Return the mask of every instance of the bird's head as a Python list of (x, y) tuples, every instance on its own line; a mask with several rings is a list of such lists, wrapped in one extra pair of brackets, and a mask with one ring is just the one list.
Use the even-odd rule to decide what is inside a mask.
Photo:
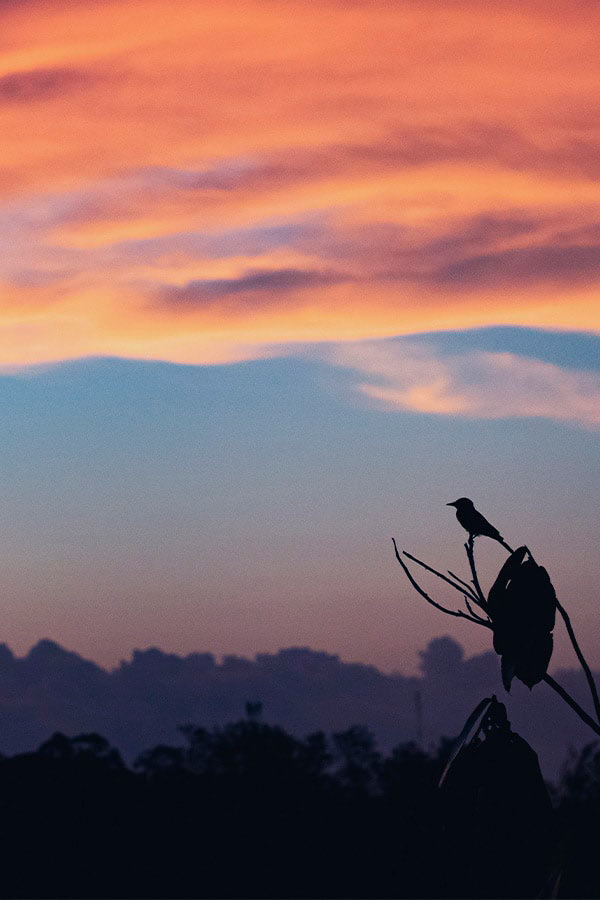
[(462, 497), (450, 503), (446, 504), (447, 505), (456, 507), (457, 510), (462, 509), (473, 508), (473, 502), (468, 498)]

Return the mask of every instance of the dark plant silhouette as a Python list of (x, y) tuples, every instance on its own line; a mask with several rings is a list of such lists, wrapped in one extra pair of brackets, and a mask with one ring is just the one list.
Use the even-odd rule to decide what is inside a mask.
[[(493, 631), (493, 647), (501, 657), (502, 677), (505, 688), (509, 690), (513, 677), (517, 677), (530, 688), (541, 681), (546, 682), (596, 734), (600, 735), (600, 701), (593, 676), (580, 648), (567, 612), (558, 599), (546, 570), (537, 564), (529, 549), (525, 545), (513, 551), (491, 524), (478, 512), (466, 497), (449, 505), (462, 504), (457, 510), (457, 517), (469, 534), (465, 547), (471, 578), (470, 583), (449, 570), (444, 574), (406, 551), (399, 552), (396, 540), (392, 538), (396, 557), (412, 586), (426, 601), (445, 614), (464, 619)], [(580, 705), (547, 671), (552, 652), (555, 610), (561, 615), (573, 647), (584, 672), (592, 696), (595, 718), (589, 715)], [(510, 554), (487, 597), (482, 590), (475, 562), (474, 549), (475, 536), (485, 535), (501, 543)], [(460, 593), (466, 609), (453, 610), (434, 600), (414, 578), (403, 557), (414, 562)]]
[[(504, 705), (494, 696), (484, 700), (473, 713), (441, 778), (443, 800), (442, 811), (445, 838), (453, 849), (450, 857), (463, 871), (466, 896), (524, 897), (535, 896), (546, 878), (555, 850), (555, 828), (550, 799), (543, 780), (536, 754), (525, 740), (511, 729)], [(464, 846), (470, 847), (468, 856), (461, 852)]]
[(556, 595), (553, 586), (545, 569), (536, 563), (527, 547), (523, 546), (512, 552), (500, 571), (488, 595), (487, 610), (493, 626), (493, 647), (501, 657), (501, 668), (504, 687), (509, 692), (512, 680), (515, 676), (530, 688), (541, 681), (546, 673), (553, 649), (552, 631), (555, 623)]
[[(510, 728), (505, 708), (495, 696), (482, 700), (468, 718), (439, 782), (446, 802), (442, 805), (454, 858), (459, 859), (461, 845), (468, 845), (466, 896), (556, 896), (576, 853), (565, 829), (560, 840), (535, 751)], [(558, 600), (547, 570), (538, 564), (526, 545), (513, 550), (466, 497), (447, 505), (456, 506), (458, 522), (470, 533), (465, 547), (471, 575), (470, 583), (449, 570), (445, 575), (406, 551), (401, 555), (394, 539), (395, 555), (414, 589), (428, 602), (446, 614), (462, 618), (492, 631), (494, 651), (501, 657), (502, 683), (508, 692), (515, 677), (531, 688), (545, 680), (594, 732), (600, 735), (600, 706), (594, 678), (578, 644), (568, 613)], [(553, 630), (558, 609), (588, 683), (594, 704), (595, 720), (547, 672), (553, 649)], [(482, 535), (498, 541), (509, 553), (486, 598), (482, 589), (474, 557), (475, 537)], [(410, 572), (404, 558), (411, 560), (463, 595), (465, 609), (452, 610), (431, 598)], [(577, 765), (562, 778), (573, 797), (575, 785), (584, 783), (590, 767), (599, 769), (599, 757), (587, 747)], [(489, 871), (494, 871), (494, 887), (490, 893)], [(598, 782), (595, 770), (591, 781)]]

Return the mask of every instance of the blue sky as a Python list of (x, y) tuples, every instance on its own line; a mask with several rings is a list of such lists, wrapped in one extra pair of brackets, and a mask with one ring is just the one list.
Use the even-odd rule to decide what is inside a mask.
[[(466, 493), (514, 544), (527, 543), (548, 569), (593, 661), (600, 664), (596, 643), (599, 511), (598, 430), (547, 418), (515, 417), (492, 420), (382, 408), (356, 389), (356, 371), (332, 363), (326, 347), (303, 346), (286, 356), (223, 366), (189, 366), (111, 359), (84, 360), (0, 377), (0, 409), (4, 425), (0, 475), (1, 490), (3, 639), (20, 653), (44, 635), (108, 665), (138, 646), (158, 645), (179, 652), (198, 650), (249, 655), (291, 645), (308, 645), (391, 669), (414, 670), (418, 652), (432, 636), (451, 633), (473, 651), (486, 647), (487, 635), (435, 612), (411, 593), (392, 555), (391, 539), (442, 567), (466, 572), (461, 552), (464, 534), (445, 503)], [(443, 360), (465, 352), (509, 353), (594, 375), (600, 371), (600, 337), (498, 328), (392, 340), (395, 355), (423, 347)], [(478, 551), (488, 581), (503, 559), (501, 548), (480, 537)], [(566, 663), (571, 657), (561, 637), (554, 660)]]

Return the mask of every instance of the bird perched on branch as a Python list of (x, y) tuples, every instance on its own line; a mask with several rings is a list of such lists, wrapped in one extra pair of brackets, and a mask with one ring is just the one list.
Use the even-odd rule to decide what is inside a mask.
[(512, 550), (495, 527), (489, 523), (485, 517), (475, 508), (473, 502), (468, 498), (463, 497), (453, 502), (446, 504), (456, 508), (456, 516), (459, 522), (462, 526), (469, 534), (473, 538), (480, 535), (489, 537), (499, 542), (507, 551), (512, 553)]

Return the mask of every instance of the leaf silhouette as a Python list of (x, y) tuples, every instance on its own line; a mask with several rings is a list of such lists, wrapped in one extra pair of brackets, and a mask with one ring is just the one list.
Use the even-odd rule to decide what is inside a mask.
[(492, 623), (494, 635), (493, 644), (495, 650), (501, 657), (502, 678), (506, 691), (510, 690), (512, 680), (515, 676), (530, 688), (542, 680), (547, 670), (553, 650), (552, 631), (555, 623), (556, 605), (556, 595), (547, 571), (536, 563), (526, 546), (514, 551), (503, 565), (488, 595), (488, 610)]
[(481, 727), (482, 721), (490, 706), (496, 698), (493, 696), (490, 698), (485, 698), (481, 700), (467, 719), (463, 728), (455, 743), (453, 750), (440, 778), (439, 787), (442, 786), (456, 758), (467, 742), (477, 734)]

